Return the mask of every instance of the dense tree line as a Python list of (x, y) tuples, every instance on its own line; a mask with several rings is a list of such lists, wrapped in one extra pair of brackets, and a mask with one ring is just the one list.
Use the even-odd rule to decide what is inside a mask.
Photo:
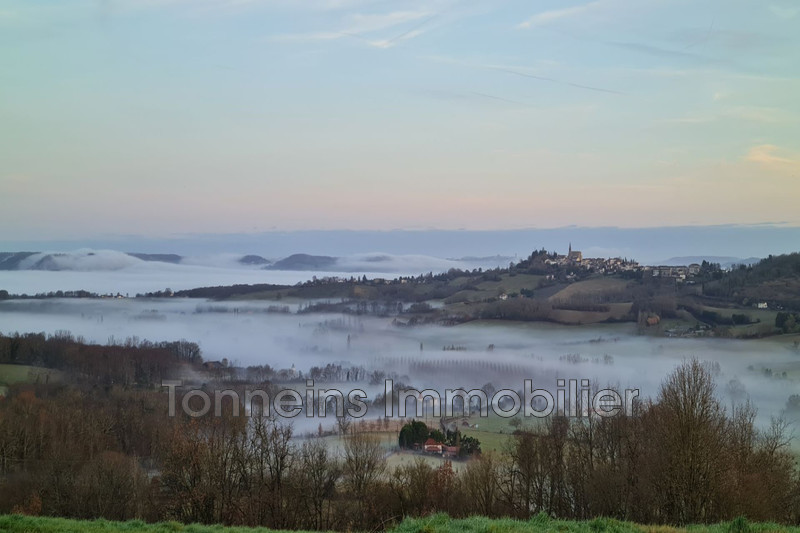
[[(201, 298), (220, 300), (227, 299), (235, 296), (274, 290), (287, 289), (288, 286), (269, 284), (237, 284), (228, 286), (220, 286), (204, 287), (177, 291), (172, 294), (176, 297)], [(155, 296), (155, 293), (148, 293), (141, 296)]]
[(152, 342), (131, 337), (118, 344), (112, 337), (108, 345), (88, 344), (66, 332), (60, 332), (49, 336), (42, 333), (18, 334), (7, 336), (0, 334), (0, 363), (30, 365), (59, 370), (69, 374), (70, 380), (105, 385), (141, 386), (145, 387), (159, 385), (162, 379), (172, 379), (184, 365), (199, 365), (202, 361), (200, 347), (195, 343), (184, 340), (169, 342)]
[(800, 313), (778, 312), (775, 321), (775, 327), (783, 333), (792, 333), (800, 331)]
[(753, 265), (739, 265), (728, 272), (720, 273), (713, 277), (713, 281), (704, 284), (704, 294), (715, 297), (729, 299), (743, 303), (754, 299), (767, 300), (772, 304), (800, 312), (800, 301), (797, 290), (800, 277), (800, 253), (792, 253), (787, 255), (770, 256)]
[[(234, 417), (228, 402), (221, 417), (167, 416), (166, 391), (116, 374), (105, 361), (116, 356), (144, 364), (156, 355), (174, 363), (153, 368), (153, 378), (164, 379), (175, 366), (193, 360), (191, 347), (148, 347), (148, 342), (125, 346), (92, 347), (64, 339), (23, 336), (0, 338), (4, 359), (51, 361), (66, 369), (73, 365), (76, 380), (11, 386), (0, 404), (0, 511), (88, 518), (164, 520), (326, 530), (370, 530), (384, 528), (405, 517), (442, 512), (458, 517), (473, 515), (527, 517), (543, 512), (559, 518), (615, 517), (645, 523), (681, 524), (715, 522), (739, 516), (795, 524), (800, 522), (800, 482), (784, 426), (778, 419), (766, 430), (755, 427), (755, 411), (745, 403), (727, 413), (716, 399), (713, 370), (696, 361), (686, 362), (665, 380), (656, 399), (638, 404), (634, 416), (575, 420), (555, 416), (536, 425), (526, 422), (514, 434), (503, 453), (484, 453), (455, 470), (450, 462), (437, 467), (420, 460), (391, 469), (386, 464), (386, 449), (358, 424), (343, 426), (340, 453), (320, 439), (295, 439), (291, 425), (261, 417)], [(406, 441), (419, 442), (425, 432), (418, 424)]]
[(100, 294), (83, 290), (73, 290), (63, 291), (61, 290), (37, 293), (32, 295), (24, 294), (11, 294), (6, 290), (0, 290), (0, 300), (17, 299), (39, 299), (62, 298), (98, 298), (102, 297)]

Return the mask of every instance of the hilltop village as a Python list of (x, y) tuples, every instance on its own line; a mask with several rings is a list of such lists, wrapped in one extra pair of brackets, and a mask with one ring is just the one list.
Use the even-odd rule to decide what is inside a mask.
[[(629, 322), (636, 323), (643, 333), (668, 336), (708, 336), (754, 338), (793, 332), (800, 327), (800, 254), (771, 256), (753, 265), (738, 265), (723, 269), (720, 264), (705, 262), (676, 266), (647, 266), (626, 258), (587, 258), (570, 246), (566, 255), (540, 250), (504, 268), (464, 270), (452, 269), (446, 272), (394, 278), (321, 277), (294, 286), (246, 285), (201, 288), (175, 292), (174, 297), (194, 297), (221, 300), (274, 300), (276, 308), (290, 313), (288, 303), (296, 302), (296, 313), (336, 313), (390, 317), (398, 328), (423, 324), (453, 325), (478, 320), (543, 321), (571, 325)], [(144, 296), (170, 296), (162, 292)]]

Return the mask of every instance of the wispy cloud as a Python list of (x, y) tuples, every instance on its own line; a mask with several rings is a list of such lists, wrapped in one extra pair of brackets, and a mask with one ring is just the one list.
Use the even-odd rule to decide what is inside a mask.
[(349, 31), (358, 33), (376, 31), (394, 27), (398, 25), (429, 17), (433, 14), (429, 11), (419, 10), (413, 11), (395, 11), (387, 13), (374, 14), (367, 14), (357, 13), (349, 16), (350, 27)]
[[(347, 16), (342, 28), (338, 30), (274, 35), (271, 40), (286, 42), (301, 42), (333, 40), (348, 37), (359, 39), (371, 46), (382, 48), (388, 48), (400, 41), (417, 37), (423, 33), (422, 27), (436, 17), (436, 13), (424, 10), (415, 11), (396, 11), (379, 14), (366, 14), (358, 13)], [(397, 34), (386, 38), (380, 38), (371, 34), (388, 30), (413, 22), (417, 23)]]
[(796, 154), (791, 154), (777, 146), (769, 144), (763, 144), (751, 148), (743, 159), (748, 162), (757, 164), (767, 169), (780, 173), (786, 173), (796, 175), (800, 170), (800, 157)]
[(544, 25), (561, 19), (570, 18), (589, 13), (603, 7), (607, 2), (604, 0), (596, 0), (586, 4), (559, 9), (545, 11), (535, 15), (518, 25), (518, 28), (526, 29), (532, 27)]
[(400, 41), (414, 38), (424, 33), (424, 30), (417, 28), (407, 31), (389, 39), (378, 40), (374, 41), (370, 41), (370, 45), (375, 47), (382, 48), (389, 48), (393, 46)]

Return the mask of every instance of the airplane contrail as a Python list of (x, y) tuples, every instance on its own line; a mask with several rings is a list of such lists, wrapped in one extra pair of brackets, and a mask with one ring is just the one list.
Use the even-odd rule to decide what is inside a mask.
[(552, 78), (530, 74), (507, 68), (501, 67), (489, 66), (488, 68), (515, 75), (553, 83), (561, 84), (583, 89), (613, 94), (624, 95), (625, 93), (615, 90), (592, 86), (569, 82)]

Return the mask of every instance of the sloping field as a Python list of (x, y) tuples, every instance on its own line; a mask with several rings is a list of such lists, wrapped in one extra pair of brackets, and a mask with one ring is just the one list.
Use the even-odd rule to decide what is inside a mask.
[(550, 302), (567, 301), (577, 298), (605, 296), (615, 295), (624, 292), (629, 282), (626, 280), (607, 277), (601, 277), (573, 283), (548, 298)]
[[(518, 293), (523, 289), (536, 290), (539, 283), (543, 278), (543, 276), (524, 274), (517, 274), (513, 275), (505, 274), (501, 276), (499, 281), (483, 281), (474, 285), (470, 288), (459, 291), (447, 298), (446, 303), (454, 303), (468, 301), (476, 302), (499, 296), (501, 293), (510, 294)], [(469, 278), (458, 278), (449, 284), (454, 287), (461, 287), (469, 284), (464, 282)]]
[(633, 304), (631, 303), (614, 303), (605, 305), (609, 310), (600, 312), (563, 309), (552, 309), (551, 316), (553, 320), (563, 324), (582, 325), (600, 323), (613, 319), (618, 320), (628, 315)]

